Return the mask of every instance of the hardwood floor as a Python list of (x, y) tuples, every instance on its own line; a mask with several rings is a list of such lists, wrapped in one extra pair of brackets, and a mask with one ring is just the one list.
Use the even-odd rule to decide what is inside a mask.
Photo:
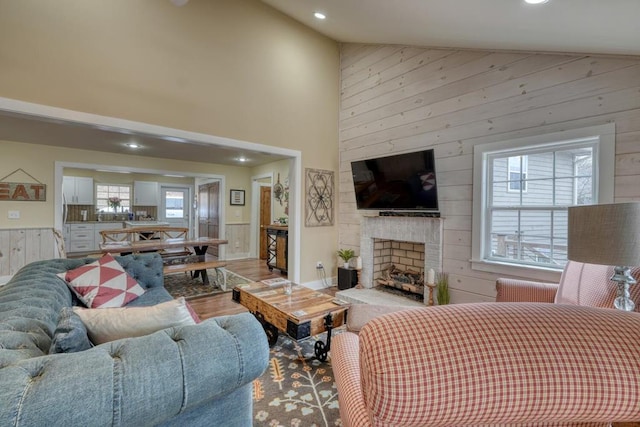
[[(235, 314), (248, 311), (247, 309), (232, 300), (232, 296), (231, 291), (226, 293), (190, 299), (189, 303), (202, 320), (212, 317)], [(243, 259), (245, 260), (227, 261), (227, 269), (236, 273), (246, 278), (256, 281), (273, 278), (288, 277), (275, 268), (271, 273), (264, 260), (254, 259)], [(337, 290), (336, 286), (321, 291), (334, 295)]]

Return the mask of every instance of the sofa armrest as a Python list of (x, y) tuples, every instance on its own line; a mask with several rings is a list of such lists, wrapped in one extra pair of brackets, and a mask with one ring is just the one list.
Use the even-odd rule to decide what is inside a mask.
[(529, 281), (524, 280), (500, 278), (496, 282), (496, 289), (497, 291), (496, 302), (530, 302), (553, 303), (558, 289), (558, 284)]
[(143, 337), (120, 340), (98, 346), (84, 352), (52, 355), (28, 359), (2, 368), (3, 385), (0, 389), (0, 425), (37, 425), (45, 419), (55, 420), (58, 425), (156, 425), (233, 391), (249, 383), (262, 374), (268, 363), (268, 346), (262, 326), (251, 314), (244, 314), (210, 319), (197, 325), (166, 329)]
[(360, 385), (359, 344), (359, 340), (357, 334), (346, 332), (335, 337), (333, 343), (331, 351), (332, 360), (340, 360), (340, 363), (333, 364), (334, 375), (339, 398), (339, 405), (341, 421), (344, 427), (364, 427), (371, 426), (364, 400), (362, 389)]
[(365, 304), (352, 304), (349, 309), (346, 323), (348, 331), (357, 333), (369, 321), (382, 315), (393, 312), (418, 308), (414, 306), (387, 305)]

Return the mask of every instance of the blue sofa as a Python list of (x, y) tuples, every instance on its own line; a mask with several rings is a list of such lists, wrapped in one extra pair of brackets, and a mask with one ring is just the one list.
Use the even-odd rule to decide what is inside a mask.
[[(61, 309), (76, 304), (78, 300), (56, 274), (96, 260), (95, 259), (57, 259), (35, 262), (24, 267), (5, 285), (0, 287), (0, 426), (38, 426), (49, 425), (72, 426), (213, 426), (252, 426), (252, 381), (263, 373), (268, 364), (268, 345), (262, 326), (248, 313), (209, 319), (196, 325), (167, 329), (145, 336), (114, 341), (75, 353), (48, 354)], [(151, 305), (172, 299), (163, 286), (162, 263), (158, 254), (136, 254), (115, 258), (147, 291), (128, 305)]]

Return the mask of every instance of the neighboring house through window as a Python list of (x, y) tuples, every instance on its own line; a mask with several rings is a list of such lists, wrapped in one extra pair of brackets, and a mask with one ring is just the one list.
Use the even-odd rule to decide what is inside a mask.
[(514, 156), (508, 157), (508, 176), (507, 191), (521, 191), (526, 192), (528, 163), (528, 156), (524, 155), (520, 156)]
[(612, 202), (615, 141), (615, 126), (611, 124), (479, 145), (474, 148), (473, 268), (482, 270), (489, 269), (488, 264), (495, 272), (495, 264), (523, 267), (562, 269), (567, 260), (567, 210), (569, 206)]

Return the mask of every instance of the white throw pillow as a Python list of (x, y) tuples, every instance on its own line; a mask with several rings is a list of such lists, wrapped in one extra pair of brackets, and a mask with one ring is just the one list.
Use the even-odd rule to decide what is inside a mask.
[(147, 335), (166, 328), (187, 325), (194, 325), (195, 322), (188, 309), (185, 299), (181, 298), (152, 306), (143, 307), (88, 309), (74, 306), (74, 311), (80, 317), (86, 328), (90, 339), (95, 345), (120, 339)]

